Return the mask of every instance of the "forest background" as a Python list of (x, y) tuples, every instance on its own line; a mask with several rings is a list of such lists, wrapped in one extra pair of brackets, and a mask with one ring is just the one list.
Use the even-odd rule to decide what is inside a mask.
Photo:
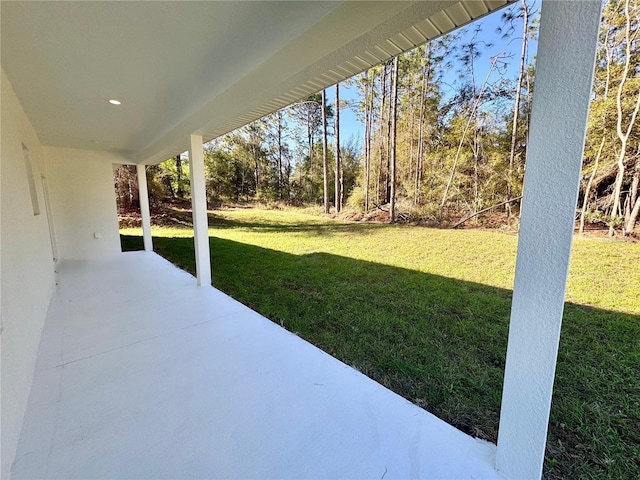
[[(209, 207), (243, 204), (306, 206), (321, 204), (325, 213), (333, 212), (350, 218), (416, 222), (436, 226), (455, 226), (467, 221), (480, 225), (517, 227), (526, 161), (528, 127), (535, 82), (535, 55), (540, 1), (522, 0), (510, 8), (484, 18), (452, 34), (437, 39), (206, 144), (205, 161)], [(579, 232), (590, 226), (608, 229), (608, 235), (638, 235), (640, 207), (640, 132), (637, 119), (640, 108), (640, 0), (610, 0), (604, 5), (576, 218)], [(190, 194), (187, 156), (181, 155), (147, 169), (152, 207), (186, 200)], [(115, 181), (119, 206), (124, 210), (139, 206), (134, 166), (124, 166), (116, 170)]]

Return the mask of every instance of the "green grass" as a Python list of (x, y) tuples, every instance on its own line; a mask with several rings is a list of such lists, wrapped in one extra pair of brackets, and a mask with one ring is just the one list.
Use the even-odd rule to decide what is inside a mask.
[[(490, 231), (429, 229), (421, 227), (339, 222), (293, 212), (242, 210), (216, 212), (210, 219), (213, 285), (464, 431), (496, 442), (517, 240), (516, 236)], [(578, 238), (574, 243), (552, 409), (545, 470), (546, 478), (637, 478), (640, 461), (640, 244)], [(184, 228), (154, 227), (154, 250), (181, 267), (194, 272), (192, 231)], [(125, 230), (124, 246), (140, 243), (139, 230)]]

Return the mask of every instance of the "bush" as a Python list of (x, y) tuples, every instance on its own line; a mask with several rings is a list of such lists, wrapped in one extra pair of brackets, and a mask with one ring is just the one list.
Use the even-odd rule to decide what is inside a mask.
[(586, 222), (593, 224), (603, 224), (615, 228), (622, 226), (624, 221), (623, 217), (619, 215), (614, 216), (613, 219), (600, 210), (590, 210), (585, 212), (585, 218)]
[(346, 205), (354, 210), (361, 212), (364, 212), (365, 206), (365, 191), (363, 187), (359, 185), (355, 185), (346, 201)]
[(438, 205), (434, 203), (430, 203), (425, 205), (414, 205), (409, 201), (399, 203), (398, 211), (403, 212), (406, 216), (408, 221), (425, 223), (428, 225), (437, 225), (441, 223), (443, 219), (442, 216), (441, 211)]

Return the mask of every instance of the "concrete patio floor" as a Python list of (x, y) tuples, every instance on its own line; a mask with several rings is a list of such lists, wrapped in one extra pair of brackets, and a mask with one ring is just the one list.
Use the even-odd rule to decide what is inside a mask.
[(504, 478), (494, 470), (495, 446), (464, 434), (212, 287), (196, 287), (194, 278), (153, 253), (130, 252), (91, 262), (64, 262), (58, 266), (58, 288), (52, 300), (41, 341), (34, 379), (11, 478), (111, 478), (414, 478), (485, 479)]

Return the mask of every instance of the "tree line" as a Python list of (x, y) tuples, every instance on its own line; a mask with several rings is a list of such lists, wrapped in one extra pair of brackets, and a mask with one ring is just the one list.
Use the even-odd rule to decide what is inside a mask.
[[(517, 223), (524, 176), (529, 121), (535, 80), (535, 64), (530, 50), (537, 37), (539, 4), (534, 0), (523, 0), (502, 13), (497, 31), (487, 34), (481, 22), (430, 42), (204, 145), (208, 198), (212, 206), (232, 202), (281, 202), (292, 205), (321, 204), (325, 212), (340, 211), (344, 205), (359, 211), (385, 210), (390, 220), (421, 220), (435, 224), (454, 225), (496, 211), (503, 223)], [(603, 13), (577, 215), (580, 232), (589, 224), (606, 224), (612, 234), (634, 232), (640, 211), (640, 134), (637, 120), (640, 104), (639, 0), (609, 0)], [(150, 189), (154, 198), (183, 198), (189, 194), (187, 165), (180, 156), (149, 169)], [(340, 113), (347, 109), (355, 111), (363, 127), (362, 138), (340, 139)], [(518, 48), (488, 55), (491, 37)], [(351, 91), (350, 100), (340, 99), (340, 91)]]
[(636, 231), (638, 216), (640, 212), (640, 130), (637, 125), (640, 106), (640, 2), (636, 0), (611, 0), (604, 7), (594, 81), (593, 98), (591, 102), (579, 207), (580, 231), (584, 230), (585, 222), (599, 222), (608, 225), (611, 236), (616, 230), (624, 234)]

